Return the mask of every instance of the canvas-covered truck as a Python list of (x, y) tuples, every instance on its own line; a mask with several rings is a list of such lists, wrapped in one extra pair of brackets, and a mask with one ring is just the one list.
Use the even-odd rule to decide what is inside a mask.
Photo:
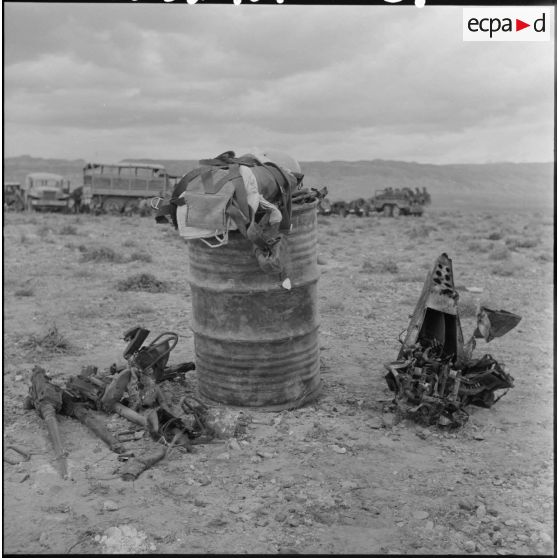
[(121, 162), (108, 164), (102, 163), (88, 163), (83, 170), (83, 185), (74, 191), (74, 197), (76, 201), (76, 209), (84, 209), (96, 212), (113, 213), (117, 214), (137, 211), (147, 199), (157, 196), (163, 197), (174, 185), (178, 178), (168, 174), (164, 166), (160, 164)]
[(58, 174), (43, 172), (37, 172), (27, 174), (23, 188), (23, 196), (25, 209), (30, 210), (58, 210), (65, 211), (69, 210), (71, 204), (70, 191), (70, 180)]
[(381, 212), (386, 216), (391, 216), (396, 217), (400, 215), (410, 215), (421, 216), (424, 210), (425, 201), (422, 195), (418, 195), (409, 188), (405, 188), (401, 189), (397, 188), (387, 188), (380, 190), (376, 190), (374, 197), (370, 201), (372, 206), (377, 212)]

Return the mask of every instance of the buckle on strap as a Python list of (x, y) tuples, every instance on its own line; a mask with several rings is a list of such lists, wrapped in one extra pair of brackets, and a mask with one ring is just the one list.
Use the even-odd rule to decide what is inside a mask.
[(159, 210), (159, 205), (163, 200), (164, 202), (164, 198), (159, 197), (155, 197), (150, 200), (150, 204), (153, 209), (158, 210)]

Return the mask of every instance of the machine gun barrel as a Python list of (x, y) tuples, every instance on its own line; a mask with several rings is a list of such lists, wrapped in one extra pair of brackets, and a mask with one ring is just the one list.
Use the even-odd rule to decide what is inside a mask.
[(35, 366), (32, 373), (30, 390), (24, 405), (27, 409), (35, 408), (40, 416), (44, 420), (54, 447), (55, 457), (56, 461), (60, 464), (62, 478), (68, 479), (68, 471), (66, 458), (67, 454), (63, 447), (62, 441), (56, 416), (56, 412), (60, 410), (62, 406), (62, 390), (51, 382), (44, 369), (38, 366)]

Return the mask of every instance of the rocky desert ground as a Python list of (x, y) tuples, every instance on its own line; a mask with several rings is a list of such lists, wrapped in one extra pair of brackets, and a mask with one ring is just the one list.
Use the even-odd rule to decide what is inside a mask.
[[(70, 478), (64, 481), (58, 473), (47, 429), (35, 411), (23, 409), (33, 365), (41, 365), (59, 385), (87, 364), (105, 368), (122, 361), (124, 331), (141, 324), (156, 334), (170, 329), (180, 336), (170, 364), (194, 360), (186, 245), (170, 226), (156, 224), (152, 218), (34, 213), (4, 213), (3, 427), (5, 456), (20, 460), (7, 445), (25, 447), (31, 459), (13, 464), (4, 462), (3, 551), (20, 554), (163, 553), (304, 553), (545, 555), (555, 553), (553, 318), (554, 314), (553, 209), (442, 209), (432, 205), (422, 217), (318, 217), (321, 396), (305, 407), (273, 413), (232, 409), (244, 426), (233, 435), (185, 452), (177, 448), (131, 483), (117, 475), (118, 457), (77, 420), (59, 416), (61, 435), (68, 454)], [(451, 257), (465, 337), (472, 333), (478, 303), (522, 315), (522, 322), (504, 337), (477, 346), (476, 355), (491, 353), (515, 379), (515, 387), (490, 409), (469, 407), (470, 421), (458, 431), (422, 426), (384, 411), (392, 397), (384, 378), (384, 364), (397, 358), (399, 335), (407, 326), (427, 272), (443, 251)], [(197, 371), (191, 371), (182, 379), (168, 382), (172, 391), (196, 393)], [(128, 289), (142, 272), (161, 282), (159, 292)], [(130, 424), (115, 415), (99, 415), (116, 435)], [(146, 436), (129, 444), (138, 451), (155, 443)]]

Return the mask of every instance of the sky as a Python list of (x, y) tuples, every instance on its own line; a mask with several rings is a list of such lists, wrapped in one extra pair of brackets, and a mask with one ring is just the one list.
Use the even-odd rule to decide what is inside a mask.
[(172, 3), (150, 4), (110, 4), (4, 3), (4, 157), (27, 155), (41, 157), (113, 162), (126, 158), (200, 159), (231, 149), (239, 154), (269, 148), (288, 152), (300, 161), (361, 160), (386, 159), (425, 163), (546, 162), (554, 159), (554, 28), (549, 42), (463, 42), (461, 6), (403, 6), (395, 4), (348, 6), (302, 6), (250, 4), (191, 5), (181, 0)]

